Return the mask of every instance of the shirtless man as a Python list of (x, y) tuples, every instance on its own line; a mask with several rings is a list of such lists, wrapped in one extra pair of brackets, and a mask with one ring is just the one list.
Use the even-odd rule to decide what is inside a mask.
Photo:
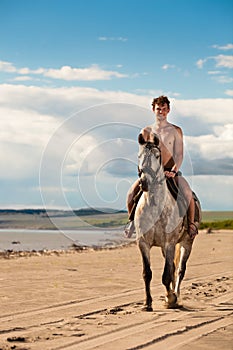
[[(170, 102), (166, 96), (161, 96), (154, 99), (152, 103), (152, 109), (156, 117), (155, 122), (153, 125), (145, 127), (141, 132), (145, 141), (149, 141), (153, 142), (153, 134), (157, 134), (160, 140), (160, 145), (162, 162), (164, 169), (165, 176), (169, 178), (175, 178), (177, 185), (187, 202), (188, 214), (188, 232), (192, 240), (198, 233), (198, 229), (194, 223), (195, 209), (195, 204), (191, 189), (188, 183), (181, 175), (179, 171), (183, 160), (183, 134), (181, 128), (168, 122), (167, 117), (170, 110)], [(127, 195), (127, 206), (129, 217), (134, 205), (134, 199), (140, 190), (140, 179), (138, 179), (131, 187)], [(135, 229), (133, 220), (130, 217), (131, 221), (125, 231), (127, 237), (131, 237)]]

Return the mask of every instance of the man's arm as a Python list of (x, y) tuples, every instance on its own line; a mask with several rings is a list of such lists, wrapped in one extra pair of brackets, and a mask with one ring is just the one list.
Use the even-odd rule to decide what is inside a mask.
[(176, 127), (175, 134), (174, 149), (173, 158), (175, 163), (171, 170), (171, 171), (178, 172), (181, 166), (183, 159), (183, 133), (181, 129), (182, 128)]
[(176, 174), (179, 170), (183, 160), (183, 134), (181, 128), (180, 128), (176, 126), (172, 126), (175, 127), (174, 131), (174, 138), (173, 151), (173, 155), (172, 155), (174, 163), (175, 163), (170, 171), (165, 171), (165, 175), (169, 178), (177, 176), (176, 175)]

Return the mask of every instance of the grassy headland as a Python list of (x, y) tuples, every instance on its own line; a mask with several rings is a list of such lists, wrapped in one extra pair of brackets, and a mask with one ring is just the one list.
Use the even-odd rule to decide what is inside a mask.
[(200, 227), (200, 229), (208, 229), (206, 228), (213, 229), (219, 229), (217, 230), (224, 229), (233, 229), (233, 211), (203, 211), (202, 214), (202, 221)]

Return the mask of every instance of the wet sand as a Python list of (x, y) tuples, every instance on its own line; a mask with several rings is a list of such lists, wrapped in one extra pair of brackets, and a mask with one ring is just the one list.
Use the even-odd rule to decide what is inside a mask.
[(144, 286), (142, 275), (141, 257), (136, 244), (113, 249), (95, 250), (69, 251), (60, 255), (53, 252), (47, 255), (18, 257), (13, 255), (1, 259), (0, 282), (0, 348), (5, 350), (14, 349), (18, 350), (35, 349), (53, 350), (58, 349), (80, 350), (91, 349), (143, 349), (154, 350), (158, 349), (203, 350), (232, 349), (233, 339), (232, 296), (232, 265), (233, 231), (222, 231), (209, 234), (201, 232), (195, 240), (192, 253), (189, 259), (185, 278), (182, 285), (180, 303), (182, 307), (178, 309), (166, 309), (164, 305), (165, 292), (161, 280), (163, 261), (159, 248), (152, 248), (152, 262), (153, 278), (152, 282), (153, 312), (143, 312)]

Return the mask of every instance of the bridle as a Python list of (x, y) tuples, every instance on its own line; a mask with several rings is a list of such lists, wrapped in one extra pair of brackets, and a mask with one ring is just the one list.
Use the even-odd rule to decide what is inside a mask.
[[(152, 179), (152, 188), (154, 188), (154, 185), (157, 184), (161, 184), (164, 180), (165, 176), (160, 179), (159, 180), (157, 176), (161, 166), (161, 151), (159, 147), (153, 143), (151, 142), (146, 142), (145, 146), (144, 147), (146, 153), (143, 160), (141, 167), (141, 169), (139, 169), (139, 175), (141, 178), (142, 173), (150, 175)], [(159, 152), (159, 159), (160, 167), (157, 168), (156, 171), (153, 170), (151, 166), (151, 158), (153, 155), (153, 149), (157, 149)], [(146, 163), (145, 165), (143, 164)]]

